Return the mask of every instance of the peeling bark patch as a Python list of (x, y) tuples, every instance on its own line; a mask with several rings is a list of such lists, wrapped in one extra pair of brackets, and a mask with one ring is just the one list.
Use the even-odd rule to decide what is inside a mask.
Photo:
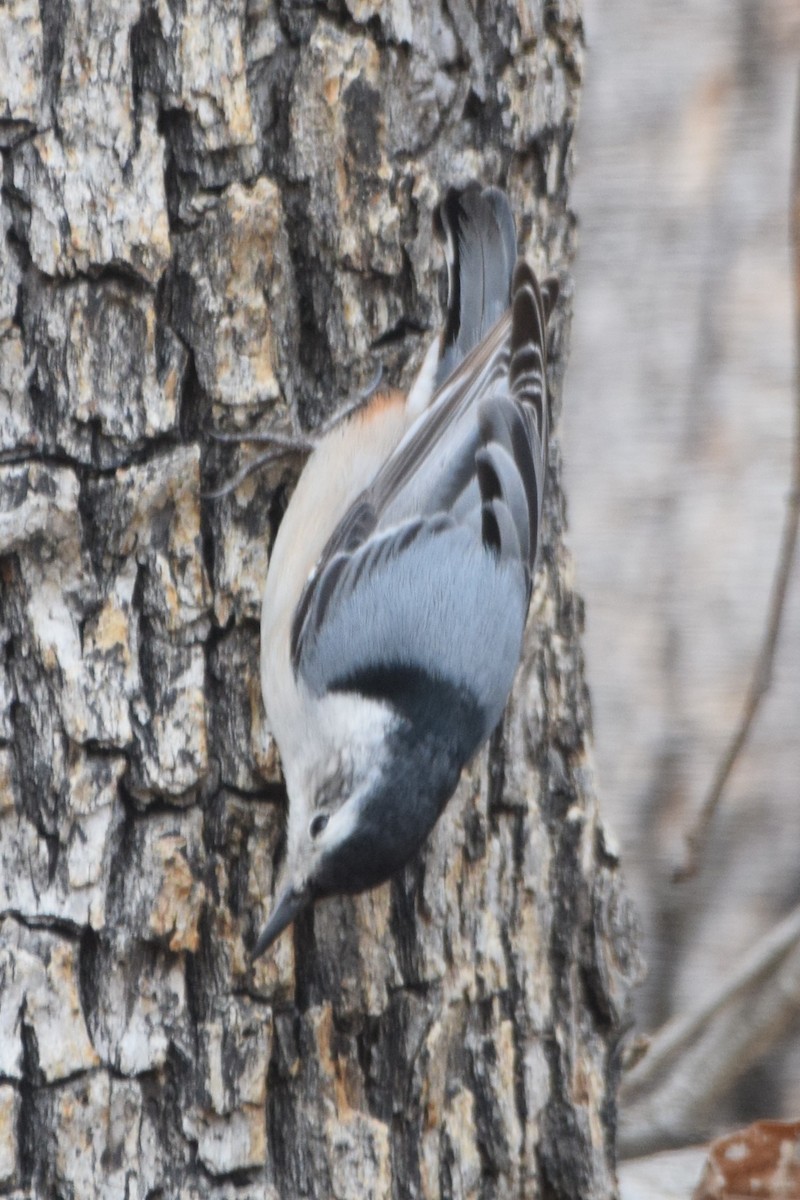
[(345, 113), (345, 122), (347, 130), (347, 150), (354, 160), (371, 168), (377, 168), (379, 161), (378, 146), (379, 142), (380, 96), (376, 89), (369, 86), (363, 79), (357, 78), (350, 83), (342, 95)]

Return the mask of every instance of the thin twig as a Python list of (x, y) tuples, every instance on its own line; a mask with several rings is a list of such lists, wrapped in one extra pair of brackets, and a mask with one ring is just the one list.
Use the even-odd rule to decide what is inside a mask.
[(271, 448), (244, 466), (229, 480), (215, 489), (201, 493), (202, 498), (208, 500), (218, 500), (234, 492), (243, 481), (269, 463), (294, 455), (309, 457), (319, 440), (354, 413), (365, 407), (379, 389), (383, 376), (383, 367), (380, 362), (371, 380), (352, 402), (335, 412), (314, 435), (298, 435), (272, 431), (229, 432), (208, 427), (206, 431), (209, 437), (218, 442), (237, 445), (245, 443), (269, 445)]
[(206, 432), (210, 438), (221, 443), (238, 445), (245, 444), (267, 444), (284, 449), (289, 453), (310, 453), (314, 445), (313, 439), (302, 435), (286, 434), (276, 431), (227, 432), (208, 427)]
[(770, 686), (776, 648), (780, 632), (800, 524), (800, 90), (799, 86), (791, 196), (790, 235), (792, 245), (795, 307), (795, 432), (793, 450), (791, 489), (787, 501), (785, 521), (770, 602), (765, 633), (738, 725), (717, 767), (713, 781), (693, 826), (686, 839), (687, 856), (683, 865), (675, 871), (675, 881), (684, 881), (696, 873), (710, 825), (729, 779), (748, 737), (761, 703)]
[(754, 985), (762, 986), (766, 980), (773, 978), (776, 970), (788, 953), (800, 944), (800, 907), (796, 907), (753, 946), (730, 975), (710, 997), (690, 1012), (670, 1019), (652, 1037), (645, 1054), (626, 1076), (624, 1089), (631, 1093), (650, 1084), (673, 1065), (710, 1022), (732, 1001), (751, 991)]
[(285, 459), (293, 453), (302, 454), (308, 454), (307, 448), (289, 447), (279, 445), (274, 448), (263, 453), (242, 467), (236, 474), (223, 484), (215, 489), (202, 492), (200, 497), (205, 500), (218, 500), (232, 493), (251, 475), (258, 471), (264, 466), (272, 462)]
[(621, 1110), (620, 1149), (623, 1156), (647, 1153), (683, 1142), (701, 1132), (716, 1099), (770, 1047), (800, 1012), (800, 907), (795, 908), (746, 953), (741, 962), (712, 995), (693, 1010), (670, 1021), (655, 1034), (643, 1059), (625, 1076), (620, 1093)]

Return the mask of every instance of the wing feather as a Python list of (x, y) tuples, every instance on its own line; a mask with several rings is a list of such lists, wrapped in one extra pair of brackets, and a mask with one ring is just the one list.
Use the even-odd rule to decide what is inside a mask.
[[(372, 539), (351, 556), (350, 563), (337, 577), (335, 599), (327, 607), (324, 621), (314, 626), (303, 640), (299, 668), (306, 683), (316, 694), (357, 688), (359, 679), (383, 669), (388, 679), (399, 669), (410, 669), (438, 679), (479, 700), (481, 716), (481, 740), (488, 735), (501, 716), (519, 659), (527, 605), (527, 591), (520, 554), (490, 554), (470, 529), (439, 516), (426, 522), (408, 538), (410, 524)], [(504, 527), (512, 538), (516, 536), (509, 518)]]
[[(499, 718), (517, 665), (538, 545), (546, 463), (548, 412), (546, 381), (546, 319), (558, 287), (550, 280), (542, 291), (531, 268), (520, 260), (514, 269), (510, 308), (456, 366), (429, 405), (336, 529), (307, 585), (296, 612), (292, 640), (292, 665), (315, 693), (358, 686), (358, 679), (395, 678), (407, 668), (465, 689), (481, 699), (486, 733)], [(462, 297), (459, 319), (475, 328), (475, 312)]]

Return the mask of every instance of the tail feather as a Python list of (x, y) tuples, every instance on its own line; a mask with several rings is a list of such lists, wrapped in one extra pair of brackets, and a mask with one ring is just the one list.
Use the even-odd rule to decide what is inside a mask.
[(516, 256), (516, 228), (507, 197), (497, 189), (472, 184), (462, 190), (451, 189), (438, 209), (435, 228), (444, 245), (448, 274), (448, 300), (441, 354), (436, 377), (436, 387), (440, 386), (467, 355), (486, 335), (508, 307), (512, 272)]
[(537, 279), (529, 265), (521, 258), (515, 268), (513, 284), (511, 347), (509, 378), (512, 394), (518, 402), (529, 407), (535, 414), (537, 426), (543, 446), (547, 441), (545, 394), (545, 336), (546, 320), (542, 296)]
[(503, 555), (518, 545), (530, 584), (537, 555), (546, 466), (549, 417), (546, 386), (546, 323), (558, 293), (557, 281), (550, 280), (541, 288), (531, 267), (520, 258), (514, 270), (512, 283), (510, 349), (507, 392), (491, 396), (482, 402), (478, 413), (481, 447), (476, 458), (477, 477), (482, 501), (484, 543)]

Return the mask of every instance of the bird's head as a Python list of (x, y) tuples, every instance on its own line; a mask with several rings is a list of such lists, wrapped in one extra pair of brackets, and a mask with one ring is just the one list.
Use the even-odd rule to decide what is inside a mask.
[(359, 893), (381, 884), (399, 872), (420, 849), (456, 785), (466, 755), (459, 739), (442, 737), (441, 729), (429, 722), (426, 729), (395, 708), (370, 738), (352, 740), (345, 757), (340, 756), (311, 791), (310, 804), (298, 804), (290, 788), (288, 850), (281, 885), (271, 914), (255, 945), (254, 958), (265, 952), (285, 928), (316, 900), (335, 895)]
[(269, 948), (282, 931), (315, 901), (332, 895), (357, 893), (381, 884), (402, 867), (417, 847), (408, 848), (381, 826), (380, 813), (390, 808), (388, 787), (378, 778), (364, 788), (334, 792), (329, 788), (316, 797), (302, 828), (290, 838), (290, 849), (282, 874), (282, 882), (271, 914), (256, 943), (253, 957), (257, 957)]

